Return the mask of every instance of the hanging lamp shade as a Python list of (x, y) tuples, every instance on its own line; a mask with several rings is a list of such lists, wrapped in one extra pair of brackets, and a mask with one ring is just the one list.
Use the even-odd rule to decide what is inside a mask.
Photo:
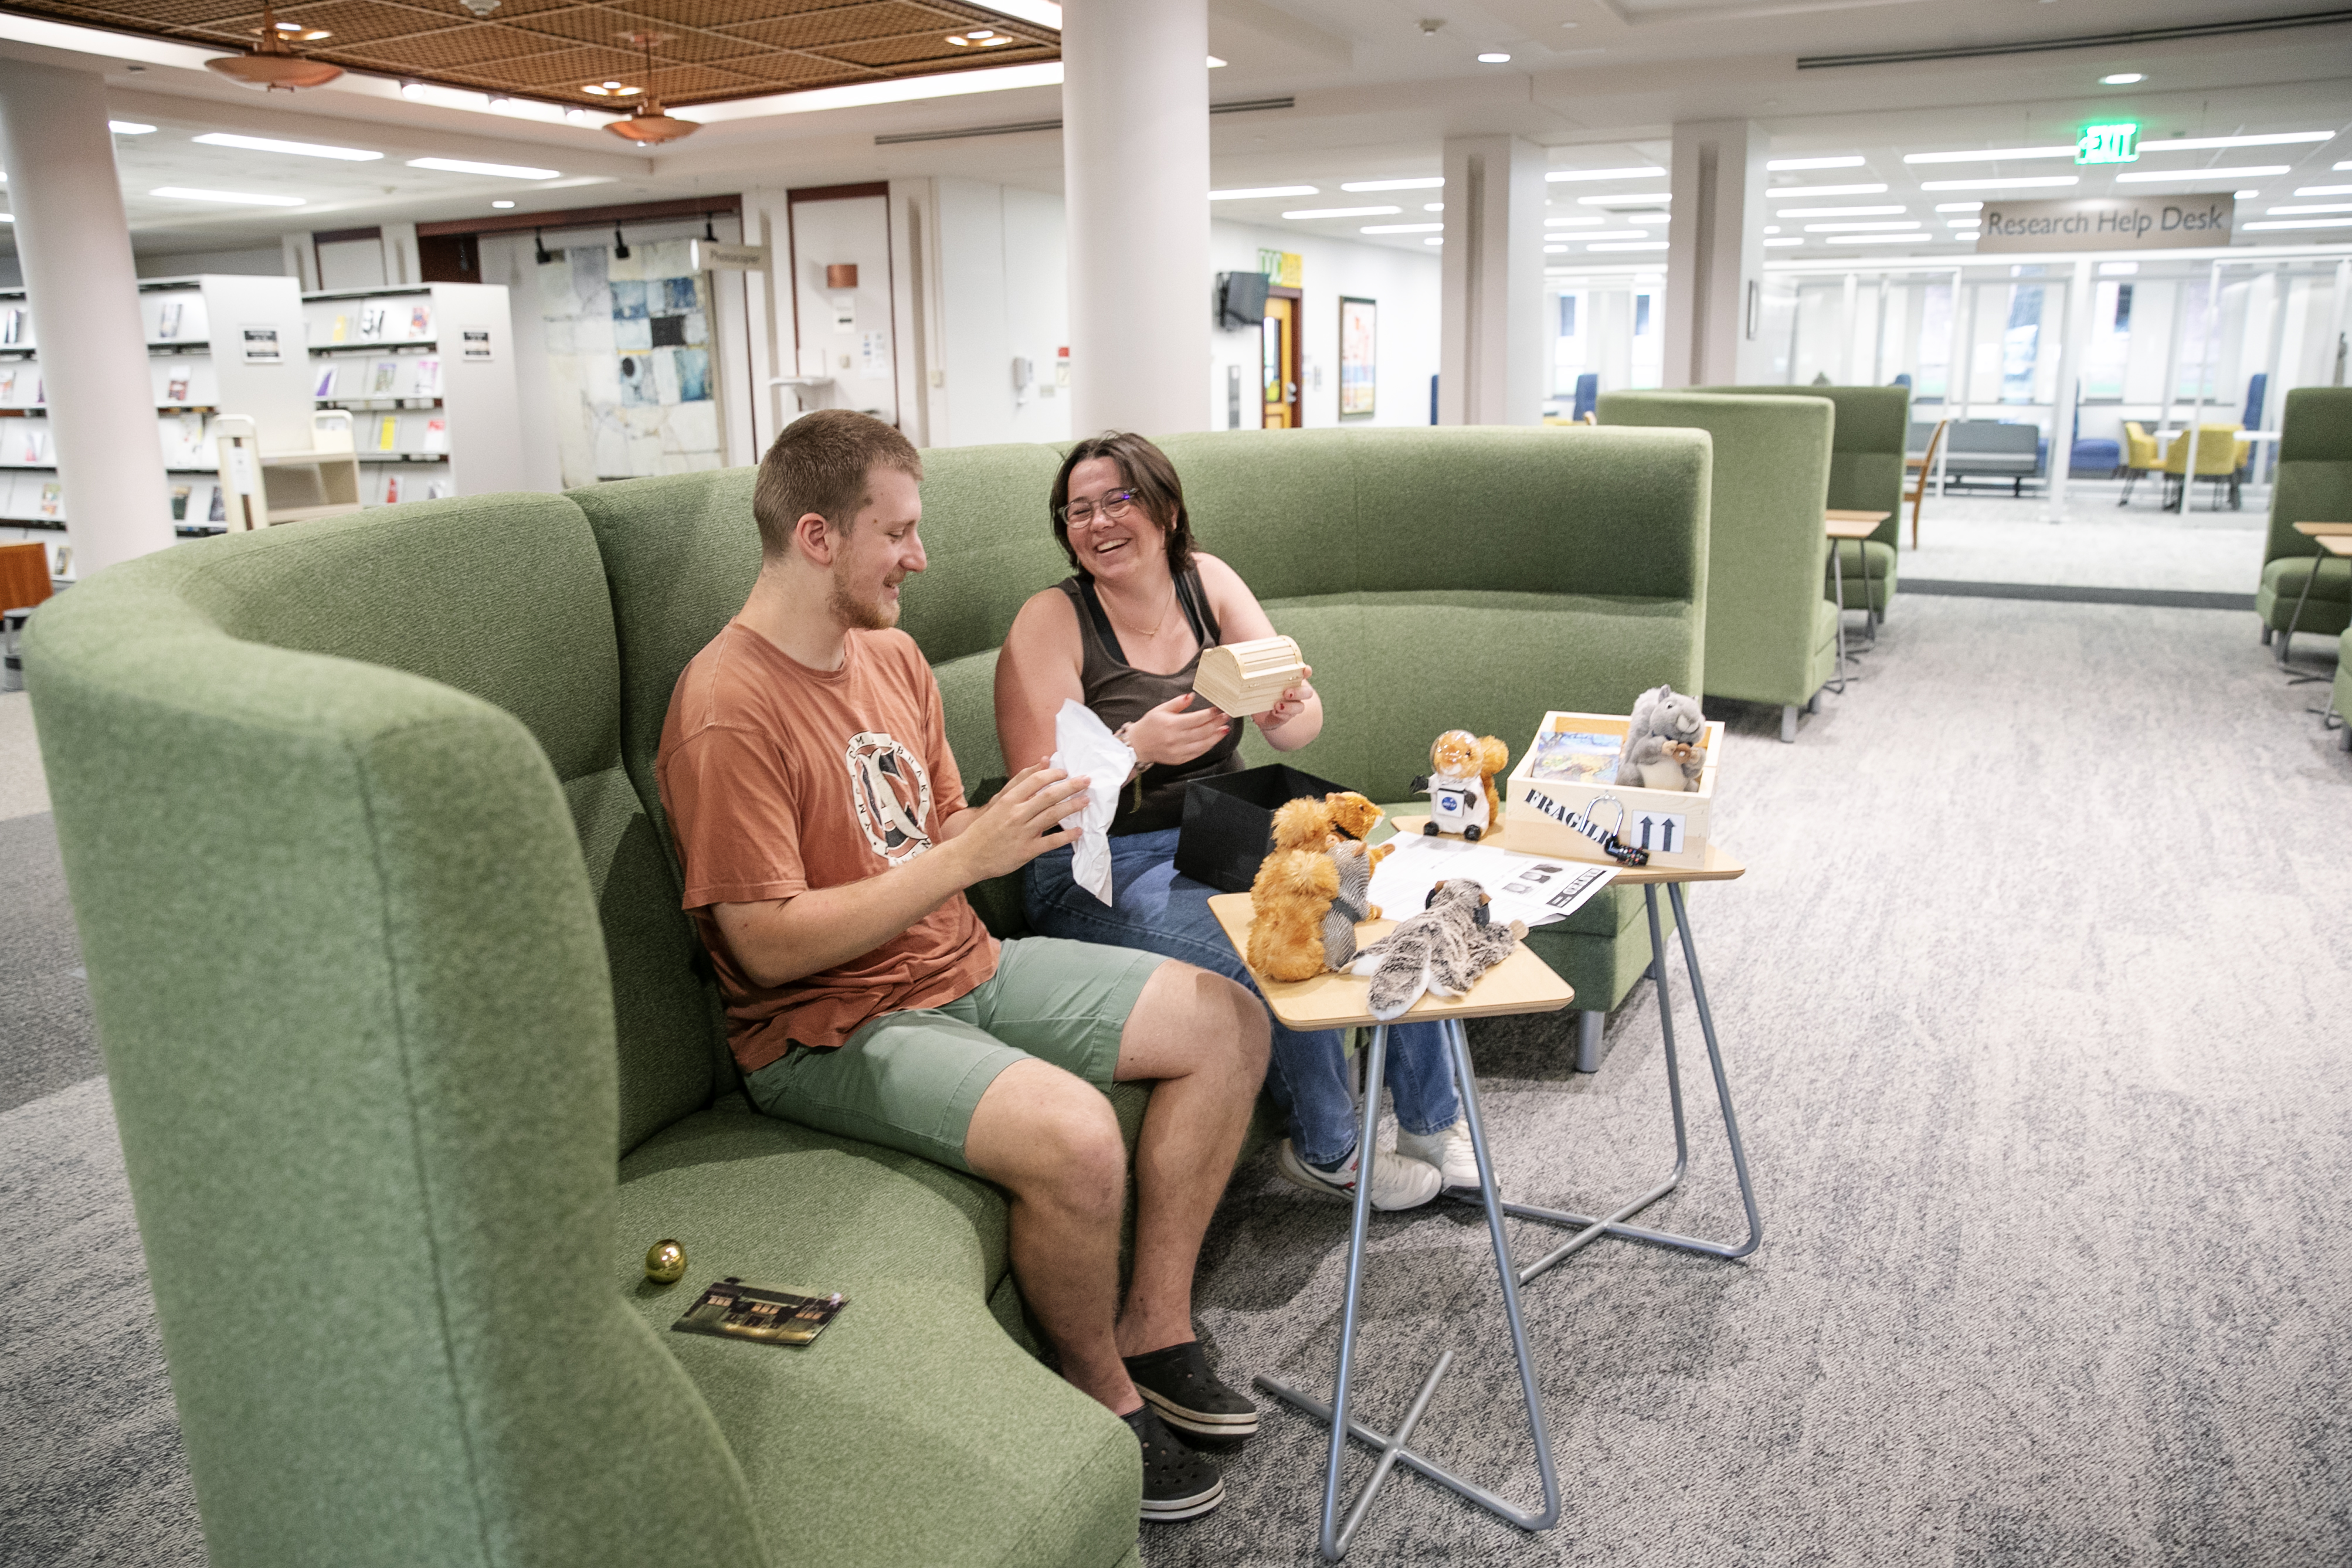
[(291, 47), (289, 37), (306, 41), (330, 36), (325, 30), (301, 28), (290, 24), (284, 27), (277, 23), (272, 6), (264, 3), (258, 43), (248, 55), (218, 57), (205, 61), (206, 68), (240, 83), (268, 90), (293, 90), (323, 85), (344, 74), (340, 67), (302, 58)]
[(618, 136), (641, 144), (657, 144), (679, 140), (699, 129), (698, 123), (667, 116), (656, 100), (648, 100), (636, 104), (628, 117), (608, 123), (604, 129)]

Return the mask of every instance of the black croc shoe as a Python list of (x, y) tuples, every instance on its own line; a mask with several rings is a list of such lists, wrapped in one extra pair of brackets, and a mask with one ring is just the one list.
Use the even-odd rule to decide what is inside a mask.
[(1123, 1359), (1127, 1372), (1140, 1395), (1158, 1410), (1163, 1421), (1181, 1433), (1207, 1437), (1243, 1439), (1256, 1434), (1260, 1420), (1253, 1402), (1219, 1381), (1209, 1370), (1200, 1342), (1193, 1341)]
[(1172, 1436), (1149, 1402), (1123, 1418), (1139, 1439), (1142, 1455), (1141, 1519), (1146, 1521), (1174, 1521), (1191, 1519), (1213, 1510), (1223, 1500), (1224, 1485), (1213, 1464)]

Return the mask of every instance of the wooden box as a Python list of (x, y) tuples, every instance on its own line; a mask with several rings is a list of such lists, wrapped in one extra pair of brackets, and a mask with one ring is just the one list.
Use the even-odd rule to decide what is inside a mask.
[(1229, 715), (1235, 717), (1254, 716), (1275, 708), (1284, 690), (1304, 678), (1307, 670), (1297, 644), (1287, 637), (1276, 637), (1210, 647), (1202, 652), (1196, 671), (1195, 691)]
[[(1612, 829), (1631, 847), (1648, 847), (1652, 866), (1696, 867), (1705, 864), (1724, 727), (1720, 721), (1707, 721), (1702, 732), (1702, 771), (1696, 792), (1680, 792), (1597, 781), (1593, 774), (1555, 771), (1578, 750), (1563, 741), (1546, 746), (1546, 736), (1591, 735), (1622, 742), (1630, 723), (1628, 716), (1549, 711), (1510, 775), (1505, 791), (1503, 846), (1513, 851), (1613, 865), (1598, 839)], [(1613, 801), (1623, 807), (1622, 826), (1619, 822)]]

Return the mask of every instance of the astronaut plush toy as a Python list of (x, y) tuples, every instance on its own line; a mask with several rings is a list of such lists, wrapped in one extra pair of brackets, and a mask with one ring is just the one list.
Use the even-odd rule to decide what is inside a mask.
[(1465, 731), (1456, 730), (1442, 733), (1432, 746), (1432, 773), (1411, 782), (1412, 790), (1429, 794), (1432, 814), (1423, 831), (1427, 835), (1455, 834), (1475, 843), (1498, 823), (1503, 806), (1495, 790), (1494, 778), (1509, 765), (1508, 749), (1495, 737), (1475, 737)]

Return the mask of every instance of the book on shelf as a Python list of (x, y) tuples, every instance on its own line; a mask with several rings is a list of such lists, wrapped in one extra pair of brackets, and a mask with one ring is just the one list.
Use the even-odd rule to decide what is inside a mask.
[(13, 402), (17, 377), (17, 369), (14, 364), (0, 365), (0, 405)]
[(381, 359), (373, 362), (367, 396), (373, 397), (388, 397), (395, 395), (401, 366), (398, 359)]
[(226, 487), (215, 484), (211, 489), (211, 494), (206, 521), (215, 524), (225, 524), (226, 521)]
[(379, 421), (375, 450), (390, 453), (398, 449), (399, 419), (393, 416), (385, 416)]
[(446, 453), (448, 449), (447, 430), (446, 418), (436, 417), (425, 422), (421, 450), (429, 453)]
[(177, 404), (188, 402), (192, 377), (184, 372), (168, 377), (166, 384), (166, 402)]
[(23, 344), (26, 333), (26, 310), (21, 307), (0, 308), (0, 345), (14, 346)]
[(174, 523), (185, 522), (187, 516), (188, 505), (194, 486), (187, 484), (181, 484), (171, 487), (171, 513)]
[(158, 310), (156, 338), (160, 341), (173, 341), (179, 337), (184, 320), (184, 301), (180, 300), (167, 300), (162, 303)]
[(364, 340), (374, 340), (383, 338), (388, 323), (389, 311), (383, 305), (363, 305), (361, 311), (360, 336)]
[(431, 314), (430, 305), (423, 302), (412, 304), (409, 319), (407, 336), (412, 339), (427, 339), (432, 335)]
[(330, 336), (331, 342), (340, 343), (346, 342), (350, 338), (351, 321), (348, 314), (338, 314), (333, 320)]
[(331, 362), (317, 367), (314, 398), (328, 399), (335, 395), (333, 389), (337, 369)]
[(438, 397), (441, 394), (440, 375), (441, 363), (437, 357), (426, 356), (415, 360), (415, 380), (414, 395), (419, 397)]
[(37, 510), (37, 515), (44, 520), (57, 520), (62, 518), (62, 496), (61, 484), (54, 479), (42, 483)]

